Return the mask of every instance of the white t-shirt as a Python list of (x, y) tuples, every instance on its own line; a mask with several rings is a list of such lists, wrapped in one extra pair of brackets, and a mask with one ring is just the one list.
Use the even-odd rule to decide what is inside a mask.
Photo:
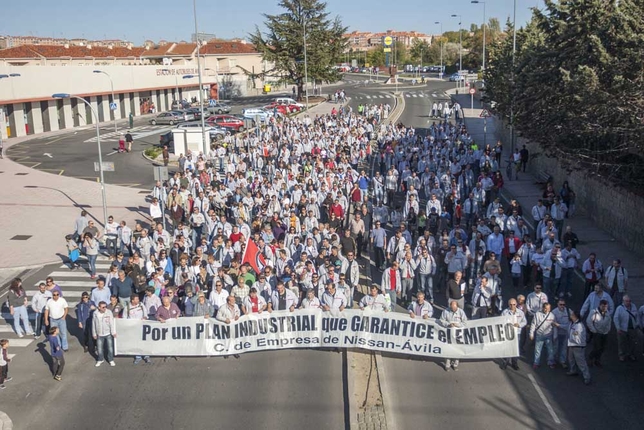
[(48, 300), (45, 309), (49, 310), (49, 318), (58, 319), (62, 318), (65, 314), (65, 309), (69, 307), (67, 301), (63, 298), (59, 296), (58, 300), (52, 299)]

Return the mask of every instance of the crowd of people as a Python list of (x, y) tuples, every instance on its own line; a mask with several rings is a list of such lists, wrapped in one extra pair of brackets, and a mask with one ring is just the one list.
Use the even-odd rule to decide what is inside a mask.
[[(565, 226), (572, 194), (566, 183), (557, 194), (551, 183), (528, 215), (514, 199), (504, 207), (500, 197), (504, 179), (499, 169), (502, 143), (479, 148), (458, 116), (454, 124), (444, 120), (432, 122), (424, 136), (401, 124), (381, 124), (391, 109), (385, 105), (363, 105), (357, 113), (347, 106), (315, 118), (286, 118), (262, 128), (257, 135), (228, 136), (208, 154), (189, 153), (180, 157), (178, 169), (167, 182), (157, 182), (151, 194), (149, 228), (139, 223), (131, 227), (110, 217), (102, 232), (83, 211), (66, 241), (72, 270), (77, 270), (79, 255), (84, 254), (97, 288), (83, 295), (75, 310), (85, 352), (96, 350), (98, 367), (106, 360), (113, 367), (114, 318), (166, 320), (183, 316), (201, 316), (229, 323), (245, 314), (309, 308), (340, 311), (354, 307), (389, 312), (402, 304), (412, 318), (434, 318), (434, 308), (442, 310), (437, 319), (445, 326), (461, 327), (469, 320), (501, 315), (511, 318), (521, 335), (520, 346), (524, 352), (530, 340), (535, 342), (533, 366), (539, 367), (544, 346), (549, 367), (559, 364), (574, 374), (581, 371), (586, 383), (591, 382), (587, 364), (599, 366), (611, 324), (617, 328), (620, 360), (635, 360), (635, 343), (644, 321), (644, 305), (638, 310), (627, 295), (628, 274), (617, 259), (606, 270), (592, 253), (581, 267), (586, 280), (585, 302), (579, 313), (567, 307), (575, 270), (580, 268), (581, 255), (576, 250), (578, 239), (570, 225)], [(35, 336), (45, 327), (53, 350), (60, 357), (68, 349), (66, 319), (69, 306), (53, 279), (48, 279), (29, 304), (37, 314)], [(33, 333), (28, 319), (20, 318), (29, 302), (18, 281), (8, 296), (18, 335)], [(381, 280), (362, 294), (371, 255)], [(112, 261), (109, 271), (99, 276), (95, 264), (102, 245)], [(534, 291), (509, 298), (507, 278), (516, 291)], [(517, 357), (503, 360), (502, 367), (518, 368)], [(446, 360), (445, 370), (458, 370), (459, 360)], [(586, 360), (587, 335), (592, 334), (592, 352)], [(243, 259), (251, 242), (255, 259)], [(134, 363), (151, 363), (151, 357), (135, 357)], [(60, 379), (65, 358), (61, 358), (55, 376)], [(536, 228), (531, 232), (525, 217), (531, 216)]]

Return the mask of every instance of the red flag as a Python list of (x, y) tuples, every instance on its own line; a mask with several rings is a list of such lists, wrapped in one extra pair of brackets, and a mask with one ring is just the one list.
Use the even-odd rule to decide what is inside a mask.
[(260, 251), (254, 241), (249, 238), (247, 241), (242, 259), (242, 264), (248, 263), (252, 267), (256, 274), (260, 273), (266, 265), (266, 262), (264, 256)]

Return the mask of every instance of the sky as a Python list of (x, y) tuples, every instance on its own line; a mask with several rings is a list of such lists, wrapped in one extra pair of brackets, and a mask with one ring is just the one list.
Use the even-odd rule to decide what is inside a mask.
[[(194, 30), (194, 20), (192, 2), (188, 0), (111, 0), (106, 2), (94, 0), (30, 0), (29, 2), (7, 1), (0, 8), (3, 18), (0, 22), (0, 35), (29, 35), (60, 38), (113, 39), (129, 40), (139, 46), (146, 39), (157, 41), (163, 39), (171, 41), (189, 40)], [(380, 32), (389, 29), (401, 31), (417, 31), (430, 34), (440, 33), (440, 27), (433, 22), (443, 21), (443, 31), (458, 30), (458, 18), (451, 18), (452, 14), (462, 15), (463, 28), (469, 28), (471, 23), (480, 24), (483, 20), (483, 4), (470, 4), (470, 0), (327, 0), (327, 9), (332, 16), (340, 16), (344, 25), (352, 30)], [(244, 37), (258, 25), (263, 26), (263, 13), (273, 14), (282, 12), (277, 0), (196, 0), (199, 32), (212, 33), (221, 38)], [(517, 22), (520, 27), (530, 19), (530, 7), (544, 7), (541, 0), (486, 0), (486, 16), (499, 18), (502, 28), (513, 11), (513, 1), (517, 4)]]

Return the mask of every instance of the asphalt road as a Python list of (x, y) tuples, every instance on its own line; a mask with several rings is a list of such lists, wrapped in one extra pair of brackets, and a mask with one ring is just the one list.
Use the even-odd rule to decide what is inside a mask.
[[(332, 430), (343, 429), (349, 418), (345, 406), (346, 369), (341, 354), (329, 351), (309, 350), (290, 350), (245, 354), (240, 359), (206, 358), (182, 358), (165, 362), (159, 358), (151, 365), (133, 365), (131, 357), (117, 357), (115, 369), (105, 364), (99, 368), (94, 368), (95, 358), (82, 352), (76, 321), (72, 316), (82, 291), (88, 291), (93, 283), (82, 271), (71, 272), (60, 264), (48, 266), (24, 276), (23, 280), (30, 297), (35, 289), (33, 285), (51, 275), (62, 287), (71, 309), (68, 319), (70, 353), (66, 353), (66, 365), (62, 382), (55, 382), (49, 374), (49, 347), (28, 336), (18, 339), (6, 322), (8, 312), (3, 307), (0, 325), (1, 338), (10, 338), (9, 352), (13, 357), (9, 372), (13, 379), (0, 394), (0, 410), (8, 414), (13, 421), (15, 429), (43, 428), (62, 429), (110, 428), (115, 429), (189, 429), (203, 428), (226, 429), (248, 428), (265, 429), (300, 429), (309, 427)], [(108, 262), (99, 261), (100, 272), (105, 273)]]
[[(642, 428), (636, 412), (644, 399), (644, 368), (642, 361), (635, 363), (619, 363), (617, 357), (614, 336), (608, 345), (603, 369), (591, 368), (593, 384), (587, 387), (580, 378), (568, 378), (562, 369), (551, 370), (544, 365), (537, 371), (532, 371), (533, 349), (520, 359), (520, 371), (500, 370), (499, 361), (461, 361), (458, 372), (446, 372), (439, 361), (413, 357), (383, 356), (384, 373), (380, 374), (389, 390), (385, 395), (396, 429), (492, 428), (497, 429), (531, 428), (536, 429), (602, 429), (607, 427), (629, 429)], [(408, 97), (403, 93), (407, 107), (398, 121), (408, 126), (412, 126), (420, 133), (424, 133), (429, 123), (428, 113), (433, 97)], [(503, 278), (503, 293), (505, 300), (518, 294), (526, 295), (531, 291), (513, 288), (506, 269)], [(574, 309), (581, 308), (583, 285), (581, 279), (575, 278), (573, 297), (567, 303)], [(435, 295), (437, 305), (446, 306), (446, 300), (444, 291)], [(381, 274), (372, 267), (374, 282), (379, 283)], [(440, 316), (441, 309), (434, 308), (434, 316)], [(426, 203), (422, 199), (421, 208)]]

